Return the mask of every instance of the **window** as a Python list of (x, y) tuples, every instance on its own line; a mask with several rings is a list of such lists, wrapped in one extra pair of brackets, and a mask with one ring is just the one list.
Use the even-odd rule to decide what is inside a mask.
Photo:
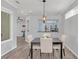
[(42, 23), (44, 22), (40, 20), (39, 23), (39, 27), (38, 25), (39, 29), (38, 27), (39, 30), (37, 31), (42, 32), (58, 32), (58, 20), (47, 20), (46, 23)]
[(1, 41), (8, 40), (10, 37), (10, 14), (9, 14), (5, 12), (1, 11)]
[(65, 18), (66, 19), (67, 19), (77, 14), (78, 14), (78, 6), (77, 6), (71, 10), (70, 11), (66, 13)]

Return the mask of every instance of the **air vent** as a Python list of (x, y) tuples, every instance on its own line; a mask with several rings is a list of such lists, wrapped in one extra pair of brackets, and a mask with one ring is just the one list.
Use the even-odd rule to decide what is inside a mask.
[(14, 1), (18, 4), (20, 4), (20, 2), (18, 1)]
[(43, 2), (46, 2), (46, 0), (43, 0)]

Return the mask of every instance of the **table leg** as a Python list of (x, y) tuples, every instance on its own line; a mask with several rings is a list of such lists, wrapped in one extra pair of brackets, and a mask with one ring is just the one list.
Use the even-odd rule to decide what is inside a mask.
[(63, 58), (62, 53), (62, 42), (61, 44), (61, 54), (60, 52), (61, 56), (61, 59)]
[(32, 43), (31, 44), (31, 59), (33, 58), (33, 54)]

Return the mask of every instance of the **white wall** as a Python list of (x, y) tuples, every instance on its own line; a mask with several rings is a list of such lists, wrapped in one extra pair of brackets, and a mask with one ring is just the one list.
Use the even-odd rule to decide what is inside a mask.
[(66, 40), (65, 41), (67, 47), (77, 56), (78, 54), (78, 15), (76, 15), (70, 18), (65, 20), (64, 27), (64, 31), (67, 36)]
[(20, 14), (18, 16), (22, 19), (24, 20), (22, 21), (17, 23), (17, 35), (18, 37), (23, 36), (23, 35), (22, 31), (25, 30), (25, 27), (22, 27), (22, 25), (25, 25), (26, 21), (25, 23), (26, 18), (27, 17)]
[[(13, 37), (9, 38), (11, 39), (7, 41), (1, 42), (1, 55), (4, 55), (13, 49), (17, 47), (16, 43), (17, 45), (16, 38), (16, 21), (17, 17), (16, 19), (17, 15), (16, 12), (17, 14), (17, 10), (13, 7), (7, 3), (3, 0), (1, 2), (1, 6), (2, 6), (12, 11), (13, 13), (13, 18), (12, 23), (13, 21), (12, 28), (12, 32), (14, 32), (10, 35)], [(6, 28), (7, 28), (7, 27), (6, 26)]]
[[(64, 20), (64, 31), (67, 36), (66, 40), (65, 41), (66, 47), (68, 47), (71, 52), (76, 56), (78, 57), (78, 14), (70, 18), (65, 20), (65, 17)], [(76, 6), (78, 6), (78, 0), (76, 0), (68, 9), (65, 13), (65, 14), (70, 10)]]
[[(28, 34), (32, 34), (34, 38), (35, 37), (40, 37), (41, 36), (41, 32), (38, 32), (38, 26), (39, 28), (38, 24), (39, 26), (39, 20), (40, 16), (30, 16), (29, 19), (29, 32), (27, 32), (27, 30), (26, 31), (26, 37)], [(62, 23), (63, 25), (63, 17), (58, 15), (54, 15), (53, 17), (53, 15), (48, 18), (50, 19), (58, 19), (59, 23), (59, 33), (53, 33), (54, 35), (53, 34), (54, 37), (57, 36), (59, 37), (63, 30), (62, 26), (63, 28)], [(27, 29), (27, 22), (26, 24), (26, 29)], [(26, 20), (27, 20), (27, 19), (26, 18)]]

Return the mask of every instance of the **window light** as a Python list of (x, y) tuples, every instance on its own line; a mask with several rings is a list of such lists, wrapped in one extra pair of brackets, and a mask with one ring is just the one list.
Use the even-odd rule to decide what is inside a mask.
[(77, 14), (78, 14), (78, 6), (77, 6), (71, 10), (70, 11), (66, 13), (65, 18), (66, 19), (67, 19)]

